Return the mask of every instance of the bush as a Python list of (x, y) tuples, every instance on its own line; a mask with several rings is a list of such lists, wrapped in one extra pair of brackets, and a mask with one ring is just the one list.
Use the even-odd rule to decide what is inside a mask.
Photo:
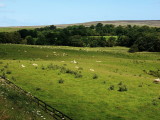
[(53, 64), (51, 64), (46, 67), (51, 70), (51, 69), (55, 69), (54, 68)]
[(114, 85), (112, 85), (107, 89), (111, 90), (114, 90)]
[(98, 77), (97, 73), (96, 75), (95, 73), (93, 76), (93, 79), (97, 79)]
[(41, 68), (43, 70), (47, 69), (42, 65)]
[(68, 72), (65, 67), (61, 67), (60, 73), (61, 72), (62, 73), (66, 73), (66, 70), (69, 74), (69, 70)]
[(6, 69), (2, 68), (1, 71), (2, 72)]
[(142, 87), (142, 84), (141, 84), (139, 85), (138, 86), (138, 87)]
[(37, 91), (41, 90), (41, 88), (36, 88), (36, 92)]
[(9, 70), (7, 70), (6, 74), (10, 74), (13, 73)]
[(126, 86), (127, 85), (121, 85), (120, 87), (119, 85), (119, 90), (117, 91), (123, 92), (128, 90)]
[(156, 77), (160, 77), (160, 70), (159, 69), (155, 71), (151, 70), (150, 70), (148, 74), (153, 76)]
[(138, 47), (139, 46), (135, 44), (132, 46), (131, 47), (129, 50), (130, 53), (138, 52), (139, 51)]
[(153, 99), (152, 102), (153, 105), (156, 106), (157, 106), (159, 102), (158, 99)]
[(56, 70), (61, 68), (61, 67), (57, 65), (52, 65), (51, 63), (50, 67), (51, 69)]
[(77, 73), (69, 69), (65, 69), (67, 70), (64, 72), (71, 74), (75, 74)]
[(103, 84), (106, 84), (106, 81), (103, 81)]
[(77, 73), (76, 75), (75, 73), (75, 78), (82, 78), (82, 75)]
[(63, 81), (65, 80), (61, 79), (57, 81), (59, 82), (57, 83), (63, 84), (65, 82)]
[(122, 85), (123, 84), (122, 81), (117, 85)]
[(35, 43), (35, 40), (31, 37), (33, 36), (26, 36), (25, 38), (27, 42), (27, 44), (32, 45), (36, 44)]

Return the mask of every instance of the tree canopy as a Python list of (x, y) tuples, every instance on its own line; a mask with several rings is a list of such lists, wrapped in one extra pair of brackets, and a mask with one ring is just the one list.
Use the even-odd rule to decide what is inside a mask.
[[(134, 25), (134, 26), (129, 25), (125, 26), (103, 25), (102, 23), (98, 23), (96, 26), (92, 25), (88, 27), (82, 26), (84, 25), (73, 26), (69, 26), (63, 29), (57, 28), (53, 25), (40, 28), (37, 28), (33, 30), (23, 29), (20, 30), (15, 32), (1, 32), (0, 35), (0, 43), (11, 43), (22, 44), (26, 44), (35, 45), (33, 44), (42, 45), (62, 45), (66, 46), (87, 47), (105, 47), (122, 46), (131, 47), (130, 52), (144, 51), (159, 52), (160, 52), (160, 28), (154, 27), (142, 26), (138, 26)], [(116, 36), (118, 37), (113, 37)]]

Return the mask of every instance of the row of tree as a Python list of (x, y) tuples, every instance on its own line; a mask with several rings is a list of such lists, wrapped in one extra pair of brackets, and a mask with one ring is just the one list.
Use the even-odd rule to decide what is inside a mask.
[[(41, 28), (37, 28), (32, 30), (23, 29), (15, 32), (1, 32), (0, 35), (0, 43), (11, 43), (22, 44), (26, 44), (35, 45), (33, 44), (42, 45), (63, 45), (67, 46), (86, 47), (105, 47), (122, 46), (131, 47), (130, 52), (145, 51), (160, 52), (160, 28), (155, 27), (141, 26), (132, 26), (130, 25), (124, 26), (104, 25), (100, 23), (96, 24), (98, 25), (91, 25), (90, 27), (86, 27), (82, 25), (76, 26), (71, 26), (61, 29), (53, 25)], [(113, 37), (116, 36), (118, 37)]]

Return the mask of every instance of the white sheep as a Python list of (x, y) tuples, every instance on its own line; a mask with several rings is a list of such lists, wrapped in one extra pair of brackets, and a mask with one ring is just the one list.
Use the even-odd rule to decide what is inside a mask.
[(32, 65), (34, 66), (38, 66), (38, 64), (33, 63)]
[(26, 67), (22, 64), (21, 67), (24, 68)]
[(154, 83), (160, 83), (160, 79), (158, 79), (160, 78), (156, 79), (155, 78)]
[(94, 72), (94, 69), (91, 69), (89, 70)]

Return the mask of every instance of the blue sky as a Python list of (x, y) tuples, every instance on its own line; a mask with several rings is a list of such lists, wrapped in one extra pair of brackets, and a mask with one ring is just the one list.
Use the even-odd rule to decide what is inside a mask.
[(41, 25), (62, 24), (75, 23), (79, 23), (93, 21), (115, 20), (160, 20), (160, 0), (0, 0), (0, 26), (20, 26)]

